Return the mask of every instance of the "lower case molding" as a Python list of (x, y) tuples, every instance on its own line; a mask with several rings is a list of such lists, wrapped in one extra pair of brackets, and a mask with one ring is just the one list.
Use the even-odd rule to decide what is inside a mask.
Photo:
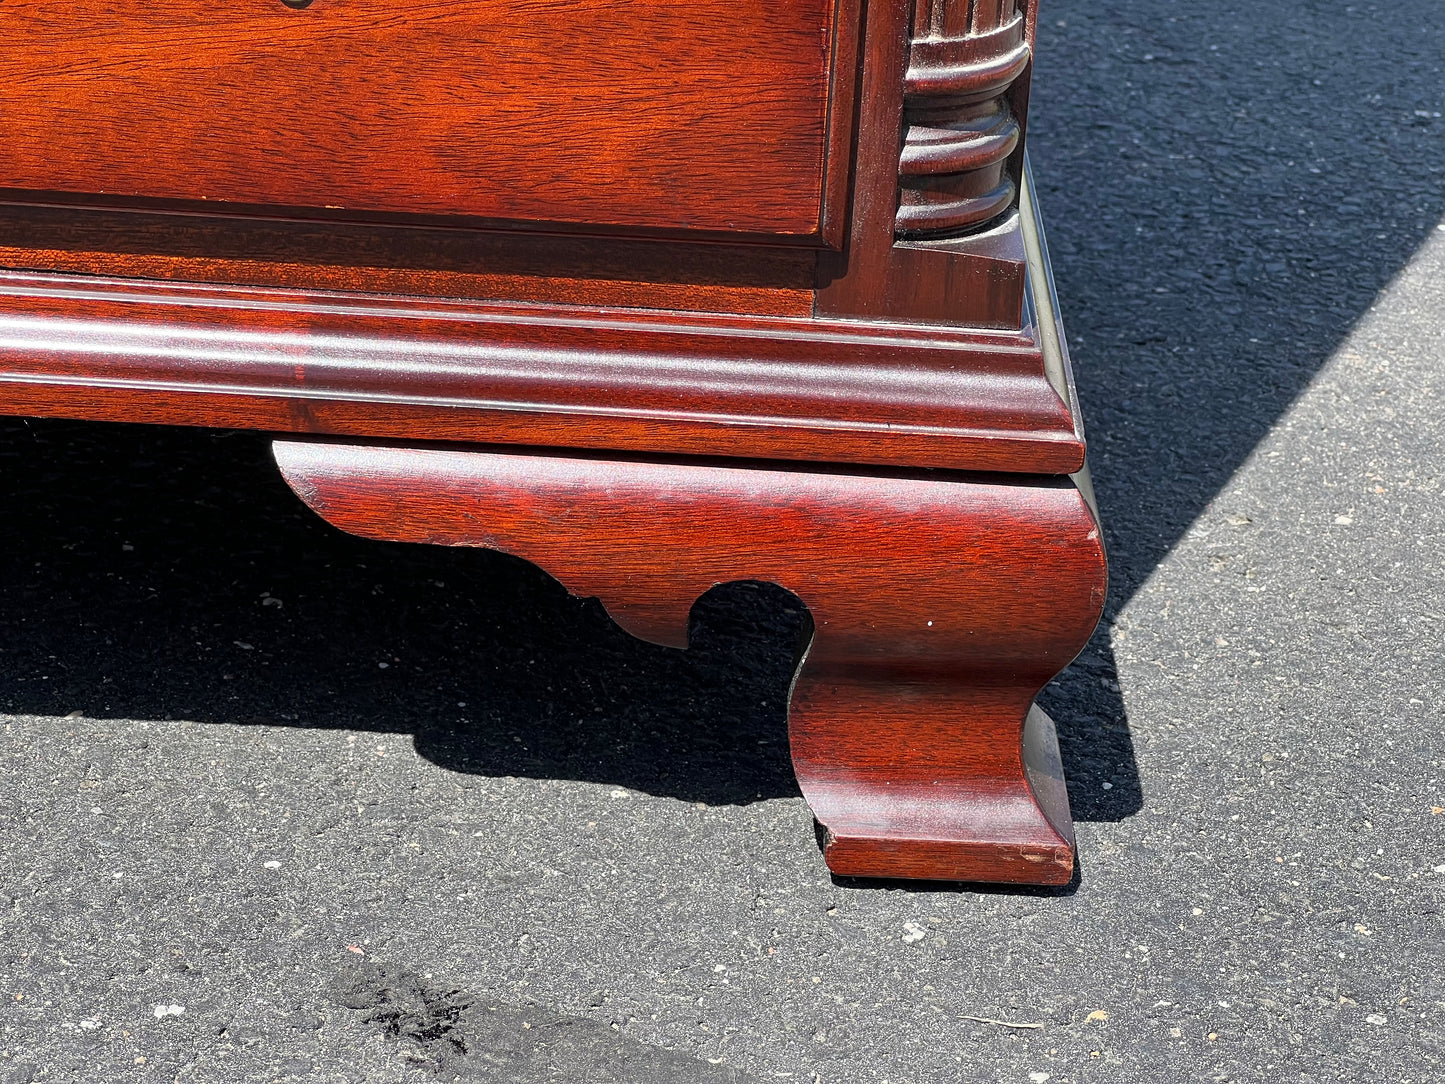
[(790, 704), (790, 742), (799, 785), (825, 831), (827, 865), (841, 875), (1044, 884), (1065, 884), (1073, 871), (1073, 831), (1052, 721), (1031, 703), (1039, 691), (1086, 643), (1103, 609), (1106, 565), (1096, 519), (1082, 493), (1066, 478), (1005, 479), (940, 473), (901, 475), (812, 467), (779, 468), (502, 452), (279, 441), (274, 454), (286, 481), (311, 508), (340, 529), (374, 539), (495, 548), (541, 565), (576, 595), (598, 597), (621, 627), (646, 640), (684, 648), (692, 602), (716, 584), (740, 580), (773, 581), (797, 595), (813, 617), (812, 641), (801, 648)]

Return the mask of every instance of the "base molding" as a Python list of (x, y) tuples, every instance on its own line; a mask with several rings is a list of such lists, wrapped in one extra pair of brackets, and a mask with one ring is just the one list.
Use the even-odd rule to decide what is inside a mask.
[(1084, 497), (1068, 478), (883, 473), (837, 468), (642, 460), (278, 440), (274, 453), (285, 480), (314, 511), (342, 530), (369, 538), (498, 549), (538, 564), (578, 595), (597, 597), (624, 629), (653, 642), (685, 648), (691, 604), (714, 585), (743, 579), (774, 582), (799, 596), (813, 619), (813, 637), (801, 650), (790, 703), (790, 742), (799, 784), (827, 835), (826, 858), (835, 873), (853, 876), (1060, 884), (1072, 876), (1072, 829), (1052, 724), (1031, 702), (1044, 685), (1083, 648), (1102, 611), (1106, 571), (1097, 522)]

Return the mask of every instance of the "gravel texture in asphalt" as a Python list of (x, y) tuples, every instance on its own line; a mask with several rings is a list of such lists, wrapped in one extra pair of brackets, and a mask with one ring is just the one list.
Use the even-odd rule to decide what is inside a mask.
[(1445, 740), (1445, 426), (1445, 19), (1429, 0), (1374, 6), (1045, 2), (1029, 134), (1111, 550), (1113, 587), (1105, 622), (1086, 653), (1042, 697), (1059, 728), (1078, 828), (1080, 878), (1060, 892), (845, 882), (829, 878), (788, 764), (784, 712), (797, 603), (779, 590), (733, 584), (701, 600), (687, 653), (639, 644), (536, 569), (500, 555), (365, 543), (330, 530), (284, 489), (261, 435), (0, 420), (0, 1081), (766, 1081), (915, 1084), (940, 1081), (1437, 1081), (1445, 1078)]

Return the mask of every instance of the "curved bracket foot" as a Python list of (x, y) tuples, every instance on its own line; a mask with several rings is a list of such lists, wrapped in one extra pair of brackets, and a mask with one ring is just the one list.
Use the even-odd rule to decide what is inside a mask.
[(815, 629), (794, 683), (789, 724), (794, 765), (804, 794), (827, 833), (826, 859), (837, 874), (1062, 885), (1073, 873), (1072, 827), (1052, 723), (1031, 701), (1085, 644), (1102, 610), (1106, 571), (1097, 523), (1083, 496), (1068, 479), (985, 480), (950, 474), (904, 476), (811, 468), (787, 469), (474, 451), (368, 447), (287, 441), (274, 446), (286, 482), (323, 518), (349, 532), (376, 539), (496, 548), (543, 566), (575, 594), (598, 597), (621, 626), (646, 640), (685, 648), (692, 601), (718, 583), (742, 580), (772, 581), (795, 593), (810, 609)]

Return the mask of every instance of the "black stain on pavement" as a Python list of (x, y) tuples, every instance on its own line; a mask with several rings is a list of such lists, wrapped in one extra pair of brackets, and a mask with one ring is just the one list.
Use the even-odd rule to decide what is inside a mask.
[(369, 960), (344, 967), (332, 984), (332, 999), (404, 1045), (410, 1056), (426, 1064), (444, 1081), (495, 1084), (556, 1084), (586, 1080), (591, 1084), (741, 1084), (756, 1080), (736, 1069), (626, 1037), (604, 1021), (563, 1015), (538, 1006), (475, 998), (390, 963)]

